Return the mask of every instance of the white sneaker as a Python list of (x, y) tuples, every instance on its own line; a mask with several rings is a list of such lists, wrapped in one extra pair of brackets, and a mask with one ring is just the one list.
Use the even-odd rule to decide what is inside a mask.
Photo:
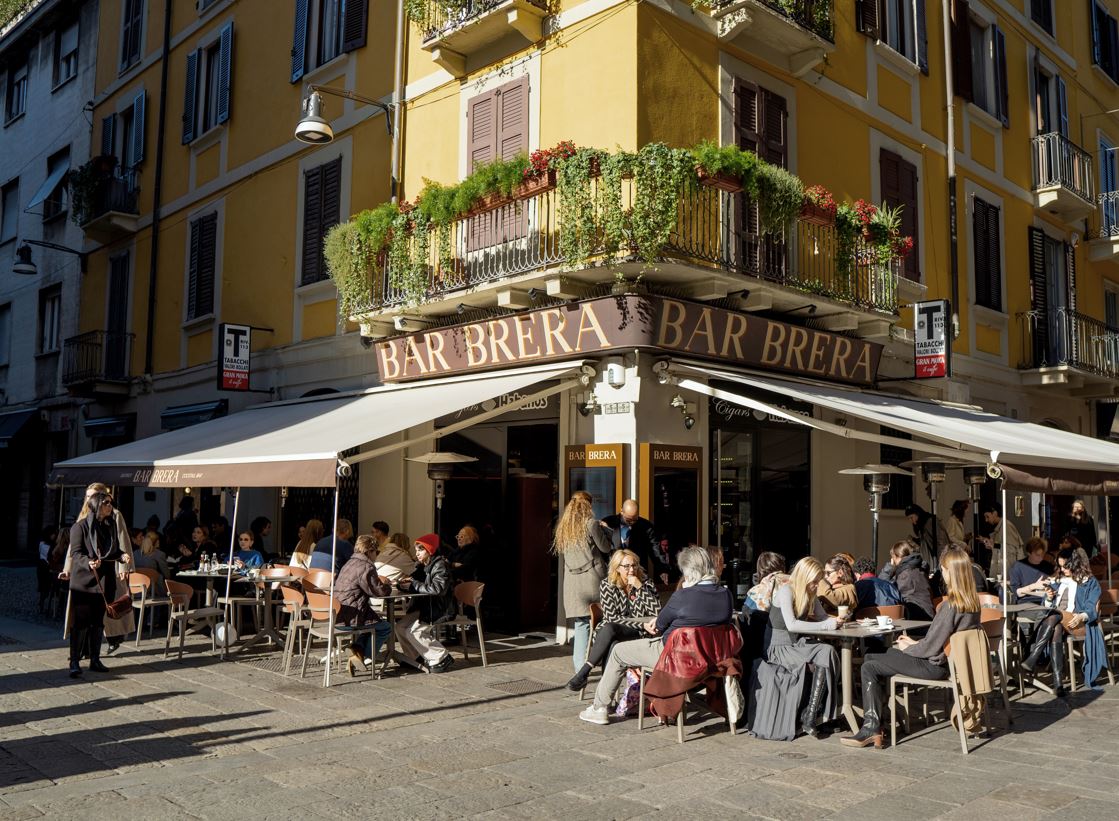
[(607, 708), (597, 706), (592, 703), (579, 714), (580, 719), (587, 722), (599, 725), (609, 725), (609, 714)]

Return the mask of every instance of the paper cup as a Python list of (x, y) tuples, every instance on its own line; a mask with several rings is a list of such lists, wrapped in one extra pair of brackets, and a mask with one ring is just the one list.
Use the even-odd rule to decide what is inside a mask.
[(839, 618), (844, 619), (849, 615), (849, 606), (843, 605), (839, 605), (837, 609), (837, 614)]

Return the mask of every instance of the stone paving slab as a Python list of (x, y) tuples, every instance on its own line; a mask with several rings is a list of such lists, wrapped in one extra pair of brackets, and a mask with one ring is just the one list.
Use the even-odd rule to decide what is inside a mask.
[[(676, 744), (675, 728), (638, 730), (633, 719), (598, 728), (576, 719), (585, 704), (561, 687), (570, 674), (570, 651), (549, 646), (493, 648), (485, 670), (474, 656), (445, 675), (394, 674), (377, 681), (340, 675), (327, 691), (316, 668), (303, 680), (273, 672), (253, 656), (221, 661), (200, 637), (189, 638), (183, 660), (162, 658), (162, 640), (143, 640), (138, 651), (128, 644), (107, 660), (114, 672), (72, 681), (66, 675), (66, 652), (55, 631), (0, 616), (0, 633), (21, 641), (0, 651), (0, 819), (158, 817), (162, 819), (289, 818), (387, 818), (599, 819), (727, 817), (770, 819), (991, 819), (1083, 821), (1119, 818), (1119, 688), (1076, 694), (1065, 703), (1038, 692), (1012, 704), (1016, 724), (974, 744), (970, 756), (960, 755), (957, 735), (944, 728), (919, 733), (892, 750), (843, 749), (835, 737), (780, 743), (729, 735), (716, 717), (689, 714), (686, 744)], [(511, 692), (527, 678), (529, 693)]]

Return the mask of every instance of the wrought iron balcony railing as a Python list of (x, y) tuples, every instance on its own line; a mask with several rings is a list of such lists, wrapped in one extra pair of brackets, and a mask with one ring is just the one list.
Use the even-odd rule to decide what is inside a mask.
[(1119, 190), (1100, 194), (1098, 199), (1099, 203), (1099, 229), (1097, 237), (1102, 238), (1114, 238), (1119, 237)]
[[(832, 0), (757, 0), (762, 4), (776, 11), (802, 27), (830, 41), (834, 41)], [(741, 0), (715, 0), (711, 7), (714, 12), (736, 4)]]
[(1119, 328), (1110, 327), (1102, 321), (1063, 307), (1048, 311), (1030, 311), (1018, 315), (1023, 335), (1023, 370), (1066, 365), (1086, 372), (1119, 380)]
[(1035, 189), (1049, 188), (1058, 186), (1067, 189), (1089, 203), (1093, 201), (1092, 161), (1089, 154), (1060, 133), (1052, 132), (1033, 137)]
[[(504, 0), (465, 0), (461, 2), (435, 2), (429, 0), (426, 4), (423, 22), (419, 25), (423, 32), (422, 38), (425, 43), (439, 38), (459, 27), (488, 13), (506, 1)], [(547, 10), (546, 0), (525, 0), (530, 4), (539, 8), (543, 11)]]
[(129, 379), (131, 351), (134, 334), (98, 330), (84, 333), (64, 340), (62, 383), (68, 387), (84, 383), (105, 382), (127, 383)]
[[(661, 262), (732, 273), (828, 298), (866, 310), (895, 315), (897, 308), (897, 284), (901, 265), (897, 259), (881, 260), (877, 250), (858, 239), (843, 242), (833, 227), (798, 220), (782, 237), (765, 237), (749, 230), (756, 222), (755, 208), (744, 196), (714, 188), (686, 185), (681, 192), (677, 218), (661, 254)], [(550, 189), (452, 221), (445, 239), (436, 232), (424, 239), (426, 250), (415, 236), (410, 239), (413, 264), (422, 264), (428, 301), (459, 291), (533, 272), (571, 270), (570, 255), (563, 246), (573, 238), (563, 230), (558, 190)], [(597, 213), (594, 236), (584, 237), (585, 268), (627, 262), (639, 262), (634, 245), (611, 250), (603, 247), (602, 213)], [(373, 283), (372, 306), (374, 310), (406, 303), (408, 294), (398, 286), (383, 255), (385, 275)], [(634, 180), (623, 180), (622, 211), (631, 208), (634, 201)], [(672, 272), (661, 264), (660, 277)], [(613, 271), (605, 271), (603, 281), (613, 276)], [(591, 198), (598, 203), (597, 189)]]

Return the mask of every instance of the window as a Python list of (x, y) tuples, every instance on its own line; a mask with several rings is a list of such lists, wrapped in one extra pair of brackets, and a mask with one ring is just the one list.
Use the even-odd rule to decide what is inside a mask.
[(1069, 135), (1069, 120), (1066, 84), (1060, 76), (1053, 74), (1038, 66), (1033, 73), (1035, 115), (1037, 124), (1037, 134), (1044, 134), (1056, 132), (1066, 137)]
[(68, 25), (56, 31), (54, 49), (54, 86), (60, 85), (73, 77), (77, 75), (78, 58), (79, 24), (76, 20)]
[(1002, 311), (1001, 278), (1001, 234), (1000, 209), (976, 196), (973, 200), (973, 226), (972, 239), (974, 255), (975, 297), (976, 304), (996, 311)]
[(228, 121), (230, 112), (233, 30), (233, 23), (229, 22), (221, 29), (217, 39), (187, 54), (187, 74), (185, 87), (182, 142), (187, 145), (197, 137)]
[(919, 66), (922, 72), (928, 74), (926, 0), (856, 0), (856, 28), (868, 36), (880, 41)]
[[(471, 173), (478, 165), (498, 159), (509, 160), (528, 149), (529, 107), (529, 85), (527, 77), (523, 77), (473, 97), (467, 101), (467, 172)], [(523, 209), (508, 207), (469, 219), (466, 227), (468, 252), (524, 237), (528, 229), (527, 219)]]
[(1075, 249), (1068, 243), (1052, 238), (1039, 228), (1028, 227), (1030, 279), (1032, 347), (1035, 366), (1063, 364), (1077, 359), (1081, 341), (1077, 332), (1077, 323), (1073, 321), (1077, 307)]
[(24, 113), (26, 106), (28, 79), (28, 62), (25, 57), (21, 62), (9, 67), (7, 78), (7, 87), (5, 111), (5, 120), (10, 121)]
[(15, 239), (18, 232), (18, 219), (19, 215), (18, 200), (18, 179), (11, 181), (0, 188), (0, 243), (4, 243)]
[(39, 331), (37, 353), (48, 353), (57, 352), (60, 348), (61, 322), (61, 285), (56, 285), (39, 291)]
[(296, 82), (308, 71), (328, 63), (339, 55), (353, 51), (365, 45), (368, 19), (368, 0), (296, 0), (291, 57), (291, 82)]
[[(898, 475), (891, 476), (890, 490), (882, 496), (882, 509), (902, 510), (913, 502), (913, 477)], [(913, 459), (913, 451), (896, 445), (880, 444), (880, 463), (897, 466)], [(905, 432), (885, 426), (880, 426), (880, 435), (901, 439), (912, 439), (911, 435)]]
[(47, 185), (56, 180), (43, 201), (43, 220), (47, 221), (61, 215), (66, 212), (68, 205), (67, 191), (64, 176), (69, 169), (70, 163), (70, 149), (67, 147), (48, 158), (48, 170)]
[(122, 34), (120, 67), (122, 71), (130, 67), (139, 61), (142, 55), (142, 32), (143, 28), (144, 0), (123, 0), (122, 13)]
[(1119, 235), (1119, 160), (1116, 148), (1107, 138), (1101, 136), (1099, 142), (1100, 206), (1101, 228), (1101, 236), (1112, 237)]
[(957, 34), (954, 28), (953, 51), (956, 93), (1001, 120), (1005, 126), (1009, 125), (1009, 102), (1004, 33), (995, 25), (973, 17), (966, 19), (967, 43), (955, 41)]
[(135, 190), (138, 184), (138, 175), (136, 170), (143, 161), (145, 152), (146, 104), (146, 91), (139, 91), (133, 99), (132, 105), (117, 113), (103, 118), (101, 132), (101, 154), (118, 158), (117, 175), (128, 182), (130, 189)]
[(190, 221), (190, 248), (188, 282), (187, 313), (186, 319), (190, 320), (212, 314), (214, 310), (214, 299), (216, 255), (217, 214), (212, 213)]
[(913, 250), (905, 257), (903, 274), (910, 280), (920, 281), (919, 258), (918, 180), (917, 167), (892, 151), (881, 149), (880, 154), (880, 172), (881, 196), (886, 205), (892, 208), (901, 207), (901, 234), (912, 237), (914, 243)]
[(0, 306), (0, 368), (9, 365), (10, 351), (11, 317), (11, 305), (8, 303)]
[(1119, 32), (1115, 18), (1111, 17), (1106, 8), (1094, 0), (1089, 7), (1093, 63), (1101, 68), (1114, 82), (1119, 83)]
[(1052, 0), (1030, 0), (1030, 17), (1036, 23), (1047, 33), (1053, 34), (1053, 15)]
[(307, 285), (327, 279), (327, 272), (323, 257), (323, 242), (329, 229), (340, 222), (342, 158), (331, 161), (304, 172), (304, 217), (303, 224), (301, 285)]

